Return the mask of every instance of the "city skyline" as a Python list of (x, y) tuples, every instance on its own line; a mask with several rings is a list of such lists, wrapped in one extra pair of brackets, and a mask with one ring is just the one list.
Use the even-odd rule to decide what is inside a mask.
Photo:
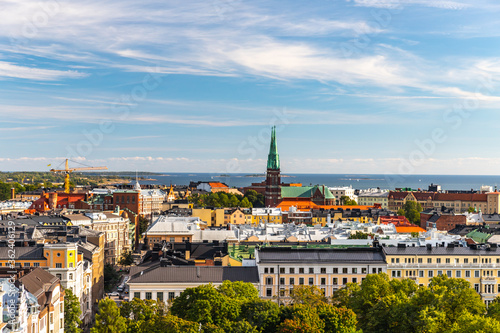
[(299, 3), (292, 1), (279, 3), (231, 1), (191, 2), (123, 1), (74, 3), (53, 0), (41, 3), (34, 1), (6, 2), (0, 17), (0, 112), (2, 116), (0, 162), (2, 171), (30, 170), (47, 171), (67, 158), (89, 165), (106, 165), (112, 171), (264, 173), (271, 126), (275, 125), (283, 173), (418, 174), (500, 174), (500, 154), (495, 144), (500, 138), (496, 105), (500, 99), (499, 87), (500, 59), (497, 55), (500, 5), (486, 1), (364, 0)]

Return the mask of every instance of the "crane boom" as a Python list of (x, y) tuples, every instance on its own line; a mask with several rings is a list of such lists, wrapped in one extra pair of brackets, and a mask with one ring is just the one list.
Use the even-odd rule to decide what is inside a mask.
[(65, 169), (51, 169), (50, 172), (59, 173), (64, 173), (65, 175), (65, 182), (64, 180), (65, 186), (65, 193), (69, 193), (70, 191), (70, 178), (69, 174), (75, 171), (94, 170), (104, 170), (108, 169), (106, 166), (92, 167), (69, 168), (68, 163), (68, 159), (66, 159), (65, 162)]

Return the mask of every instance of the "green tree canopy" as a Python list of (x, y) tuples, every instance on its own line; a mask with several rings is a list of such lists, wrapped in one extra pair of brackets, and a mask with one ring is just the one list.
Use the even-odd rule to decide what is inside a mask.
[(65, 289), (64, 304), (64, 332), (71, 333), (79, 333), (83, 331), (80, 328), (81, 322), (80, 318), (81, 312), (80, 303), (77, 297), (73, 293), (71, 289)]
[(91, 329), (91, 333), (119, 333), (126, 332), (127, 326), (125, 318), (120, 315), (120, 311), (116, 304), (113, 300), (107, 298), (99, 301), (99, 311), (96, 315), (94, 327)]

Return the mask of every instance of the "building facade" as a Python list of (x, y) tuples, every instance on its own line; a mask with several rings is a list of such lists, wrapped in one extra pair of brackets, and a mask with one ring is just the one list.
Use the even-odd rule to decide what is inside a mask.
[(281, 184), (280, 167), (280, 163), (276, 140), (276, 130), (275, 125), (272, 129), (271, 138), (270, 148), (268, 156), (267, 165), (266, 179), (265, 198), (265, 207), (276, 207), (281, 200)]

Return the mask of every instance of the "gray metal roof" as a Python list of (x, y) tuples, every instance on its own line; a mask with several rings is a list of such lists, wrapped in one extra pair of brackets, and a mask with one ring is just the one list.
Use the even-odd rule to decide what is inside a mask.
[(150, 270), (145, 270), (143, 274), (139, 272), (132, 276), (128, 283), (211, 283), (220, 283), (226, 280), (233, 281), (239, 281), (255, 283), (259, 282), (257, 267), (236, 267), (214, 266), (169, 266), (165, 267), (157, 267)]
[[(43, 247), (15, 247), (15, 259), (24, 260), (43, 260), (45, 259), (43, 251)], [(12, 252), (9, 253), (10, 247), (0, 247), (0, 259), (4, 260), (13, 259), (8, 256), (12, 254)]]
[(259, 263), (272, 262), (332, 262), (330, 263), (339, 262), (379, 262), (384, 263), (384, 257), (382, 252), (375, 249), (263, 249), (258, 252)]

